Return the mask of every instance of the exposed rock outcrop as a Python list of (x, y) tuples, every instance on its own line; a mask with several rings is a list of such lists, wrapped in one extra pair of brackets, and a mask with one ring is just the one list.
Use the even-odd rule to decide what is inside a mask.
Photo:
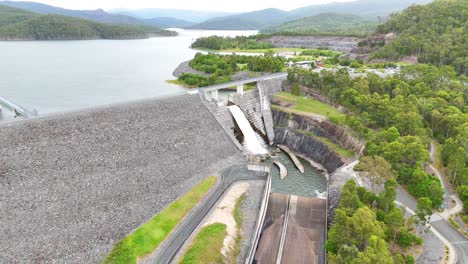
[(280, 144), (286, 145), (293, 150), (308, 157), (321, 164), (330, 172), (334, 171), (339, 167), (343, 165), (345, 161), (338, 155), (330, 150), (327, 145), (313, 138), (303, 134), (299, 133), (287, 128), (275, 128), (275, 143)]
[(347, 149), (353, 149), (356, 154), (361, 154), (365, 144), (349, 134), (349, 133), (346, 129), (328, 121), (316, 118), (287, 113), (281, 111), (273, 110), (273, 115), (275, 126), (283, 127), (287, 127), (292, 130), (299, 131), (303, 133), (312, 133), (317, 136), (327, 138), (333, 142)]
[(302, 47), (314, 49), (325, 47), (332, 50), (343, 52), (348, 52), (353, 49), (357, 47), (359, 40), (358, 38), (350, 37), (321, 36), (273, 36), (261, 41), (270, 43), (276, 47), (293, 47), (298, 48)]

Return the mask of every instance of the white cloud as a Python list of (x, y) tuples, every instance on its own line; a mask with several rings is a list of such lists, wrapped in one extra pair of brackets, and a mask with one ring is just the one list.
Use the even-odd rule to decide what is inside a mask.
[(230, 1), (208, 0), (174, 0), (170, 1), (164, 0), (35, 0), (38, 2), (70, 9), (94, 9), (101, 8), (105, 9), (120, 8), (129, 8), (133, 9), (148, 8), (171, 8), (184, 9), (205, 10), (214, 11), (235, 12), (252, 11), (267, 8), (278, 8), (288, 10), (304, 6), (334, 2), (348, 2), (354, 0), (291, 0), (287, 1), (283, 0), (242, 0)]

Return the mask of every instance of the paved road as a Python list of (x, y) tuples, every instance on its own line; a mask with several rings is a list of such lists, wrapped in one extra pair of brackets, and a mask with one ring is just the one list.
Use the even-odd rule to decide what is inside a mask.
[(156, 257), (154, 263), (163, 264), (170, 263), (176, 255), (179, 250), (184, 243), (210, 210), (234, 182), (248, 180), (259, 180), (266, 175), (263, 173), (258, 173), (247, 170), (247, 164), (243, 164), (241, 165), (236, 165), (224, 170), (220, 174), (220, 182), (216, 186), (214, 190), (202, 206), (195, 208), (195, 210), (189, 219), (185, 219), (173, 232), (165, 241), (161, 248), (159, 253)]
[(198, 88), (206, 92), (208, 92), (221, 89), (232, 87), (245, 84), (259, 81), (264, 80), (276, 78), (284, 78), (288, 75), (287, 74), (286, 72), (281, 72), (279, 73), (267, 74), (256, 77), (243, 80), (235, 81), (230, 82), (221, 84), (204, 87)]
[(457, 256), (457, 263), (462, 264), (468, 264), (468, 240), (459, 232), (448, 222), (439, 215), (434, 214), (431, 218), (430, 224), (446, 238), (452, 245), (455, 249)]
[[(434, 213), (431, 217), (430, 224), (433, 228), (439, 232), (454, 248), (456, 252), (457, 258), (457, 263), (462, 264), (468, 264), (468, 240), (459, 232), (447, 221), (438, 213)], [(417, 208), (417, 200), (400, 187), (398, 187), (396, 200), (410, 209), (415, 212)]]

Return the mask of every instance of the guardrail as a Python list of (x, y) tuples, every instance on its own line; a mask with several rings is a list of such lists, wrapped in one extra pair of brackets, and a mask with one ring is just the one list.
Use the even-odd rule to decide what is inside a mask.
[[(260, 209), (258, 218), (255, 232), (253, 238), (252, 236), (252, 241), (250, 250), (245, 262), (245, 264), (249, 264), (253, 263), (253, 262), (258, 244), (262, 230), (266, 214), (266, 210), (268, 205), (269, 198), (271, 190), (271, 183), (272, 179), (271, 177), (271, 173), (268, 173), (267, 180)], [(267, 167), (269, 166), (264, 165)]]
[(276, 73), (267, 75), (263, 75), (261, 76), (248, 79), (230, 82), (221, 84), (204, 87), (201, 87), (198, 89), (204, 92), (208, 92), (216, 90), (224, 89), (230, 87), (241, 85), (254, 82), (276, 78), (283, 77), (287, 76), (287, 73), (282, 72), (280, 73)]
[(4, 97), (0, 96), (0, 104), (3, 105), (8, 108), (15, 112), (15, 113), (24, 117), (28, 117), (36, 115), (36, 114), (18, 105)]

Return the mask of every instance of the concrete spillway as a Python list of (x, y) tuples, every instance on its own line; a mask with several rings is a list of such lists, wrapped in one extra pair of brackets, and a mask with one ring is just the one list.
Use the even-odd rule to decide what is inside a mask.
[(320, 264), (325, 263), (325, 252), (323, 247), (326, 237), (326, 211), (327, 201), (322, 199), (282, 194), (272, 193), (269, 200), (263, 228), (262, 232), (255, 255), (255, 263), (268, 263), (287, 264), (291, 263), (306, 264)]
[(236, 104), (228, 107), (235, 120), (237, 124), (241, 130), (244, 136), (245, 144), (246, 149), (249, 153), (257, 155), (263, 155), (268, 154), (268, 150), (263, 147), (255, 132), (251, 126), (248, 120), (240, 108)]

